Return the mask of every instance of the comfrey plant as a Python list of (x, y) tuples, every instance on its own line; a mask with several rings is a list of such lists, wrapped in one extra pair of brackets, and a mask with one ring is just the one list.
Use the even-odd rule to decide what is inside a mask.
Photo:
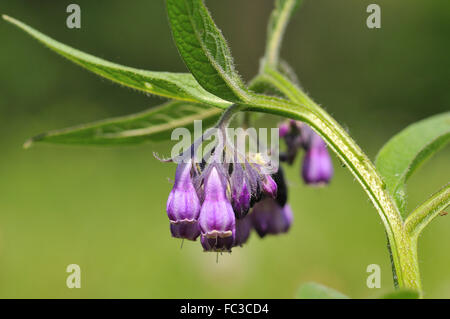
[[(146, 71), (115, 64), (82, 52), (58, 42), (7, 15), (2, 18), (21, 29), (54, 51), (87, 69), (105, 78), (140, 91), (168, 98), (170, 102), (138, 114), (41, 134), (27, 141), (26, 147), (37, 141), (71, 144), (119, 145), (168, 139), (173, 128), (183, 126), (192, 130), (194, 120), (203, 120), (203, 124), (226, 128), (234, 114), (244, 112), (242, 126), (247, 126), (253, 112), (261, 112), (281, 116), (289, 119), (280, 124), (280, 133), (287, 147), (279, 159), (291, 164), (301, 148), (305, 150), (302, 171), (303, 180), (309, 184), (327, 184), (334, 173), (326, 145), (333, 151), (360, 184), (374, 205), (385, 228), (392, 265), (395, 287), (415, 291), (414, 296), (422, 296), (422, 291), (417, 252), (417, 241), (424, 228), (449, 205), (450, 184), (446, 185), (411, 212), (406, 211), (406, 181), (419, 166), (447, 143), (450, 138), (450, 113), (440, 114), (411, 125), (388, 141), (380, 151), (374, 165), (341, 125), (316, 103), (297, 85), (291, 69), (279, 57), (281, 42), (288, 21), (299, 5), (300, 0), (277, 0), (269, 22), (266, 50), (257, 76), (247, 86), (235, 70), (229, 48), (222, 34), (213, 21), (202, 0), (166, 0), (168, 17), (176, 45), (190, 73), (175, 73)], [(228, 251), (234, 246), (244, 243), (252, 227), (260, 236), (287, 231), (292, 221), (292, 212), (286, 201), (287, 192), (281, 171), (269, 173), (265, 170), (267, 163), (257, 159), (257, 154), (237, 152), (224, 141), (223, 145), (216, 145), (209, 157), (195, 161), (196, 143), (182, 154), (184, 161), (178, 162), (174, 186), (166, 204), (173, 236), (192, 240), (199, 237), (204, 249), (208, 251)], [(226, 162), (218, 160), (227, 156), (233, 160)], [(405, 296), (399, 291), (397, 297)]]

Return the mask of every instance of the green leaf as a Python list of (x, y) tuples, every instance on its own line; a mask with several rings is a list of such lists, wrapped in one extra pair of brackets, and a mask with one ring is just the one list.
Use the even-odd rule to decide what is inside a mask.
[(112, 145), (135, 144), (147, 141), (155, 142), (167, 140), (170, 140), (172, 130), (178, 127), (184, 127), (192, 131), (194, 120), (202, 120), (203, 130), (216, 122), (222, 112), (221, 110), (213, 107), (181, 101), (171, 101), (162, 105), (137, 114), (114, 118), (45, 133), (36, 136), (27, 141), (24, 145), (25, 149), (29, 147), (35, 142), (44, 142), (64, 144), (95, 145)]
[(279, 56), (282, 40), (288, 23), (291, 17), (300, 4), (302, 0), (276, 0), (274, 9), (271, 15), (268, 26), (268, 31), (265, 56), (264, 62), (268, 65), (272, 67), (277, 67), (279, 60)]
[(409, 233), (412, 238), (417, 238), (426, 226), (435, 218), (445, 209), (450, 205), (450, 183), (448, 183), (437, 192), (432, 195), (423, 203), (416, 208), (406, 219), (404, 223), (405, 224), (405, 228)]
[(306, 283), (301, 286), (298, 291), (296, 297), (298, 299), (349, 299), (349, 297), (333, 289), (317, 283), (312, 282)]
[(382, 176), (387, 189), (394, 198), (401, 212), (405, 212), (406, 201), (405, 184), (409, 177), (428, 159), (434, 154), (445, 146), (450, 140), (450, 112), (431, 117), (413, 124), (409, 126), (393, 137), (384, 145), (377, 155), (376, 164), (378, 170)]
[(386, 294), (380, 297), (379, 299), (419, 299), (420, 296), (418, 292), (414, 290), (404, 289), (399, 289), (401, 290), (396, 290), (392, 292)]
[(180, 53), (186, 65), (201, 86), (211, 93), (228, 101), (239, 102), (247, 101), (247, 93), (244, 85), (234, 67), (233, 60), (228, 46), (222, 34), (213, 21), (202, 0), (167, 0), (167, 10), (174, 39)]
[(201, 102), (213, 105), (222, 108), (228, 107), (230, 103), (219, 98), (206, 91), (199, 85), (191, 74), (182, 73), (156, 72), (142, 70), (120, 65), (104, 60), (83, 52), (61, 43), (47, 36), (25, 24), (11, 17), (3, 15), (3, 19), (11, 23), (27, 33), (37, 40), (45, 45), (52, 50), (79, 65), (103, 77), (125, 86), (130, 87), (145, 92), (169, 98), (194, 102)]

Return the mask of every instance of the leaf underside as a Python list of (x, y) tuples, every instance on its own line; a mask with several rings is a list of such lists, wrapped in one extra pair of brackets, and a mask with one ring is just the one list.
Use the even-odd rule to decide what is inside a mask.
[(38, 135), (25, 142), (24, 147), (29, 147), (35, 142), (44, 142), (66, 144), (93, 145), (114, 145), (135, 144), (145, 142), (157, 142), (171, 139), (172, 130), (178, 127), (184, 127), (192, 131), (194, 120), (202, 120), (203, 129), (214, 124), (220, 116), (221, 110), (213, 107), (181, 101), (171, 101), (164, 104), (140, 113), (95, 122), (76, 126), (64, 129), (52, 131)]
[(8, 16), (3, 16), (4, 19), (16, 26), (52, 50), (86, 69), (107, 79), (125, 86), (141, 91), (173, 99), (195, 102), (201, 102), (223, 108), (228, 107), (231, 103), (223, 100), (206, 91), (200, 86), (192, 75), (187, 73), (155, 72), (142, 70), (124, 66), (107, 61), (83, 52), (66, 45), (55, 40), (19, 21)]
[(406, 204), (405, 184), (408, 179), (421, 165), (450, 141), (450, 111), (442, 114), (436, 115), (413, 124), (409, 126), (393, 137), (385, 144), (379, 152), (376, 159), (376, 165), (378, 170), (382, 176), (388, 190), (393, 197), (402, 213), (404, 213)]

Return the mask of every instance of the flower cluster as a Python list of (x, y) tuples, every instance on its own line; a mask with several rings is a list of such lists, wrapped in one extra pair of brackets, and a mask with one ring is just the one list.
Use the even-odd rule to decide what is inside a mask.
[[(292, 224), (293, 218), (292, 210), (287, 202), (287, 188), (281, 166), (276, 173), (269, 171), (267, 161), (258, 153), (246, 153), (236, 149), (228, 139), (225, 130), (219, 130), (224, 142), (216, 144), (209, 154), (198, 157), (197, 151), (203, 140), (195, 143), (181, 156), (177, 166), (174, 185), (167, 202), (167, 213), (170, 220), (170, 229), (173, 237), (191, 240), (199, 238), (204, 251), (229, 252), (234, 246), (242, 246), (248, 239), (253, 228), (261, 238), (269, 234), (277, 234), (287, 232)], [(300, 149), (305, 150), (302, 169), (302, 176), (306, 184), (319, 185), (328, 184), (333, 174), (333, 166), (325, 142), (308, 126), (300, 122), (290, 120), (280, 124), (279, 133), (287, 145), (287, 149), (279, 158), (289, 164), (293, 163)]]
[[(287, 201), (287, 189), (281, 168), (275, 174), (271, 174), (265, 169), (266, 163), (258, 154), (244, 154), (236, 150), (232, 145), (225, 143), (225, 147), (216, 146), (212, 151), (208, 160), (203, 159), (198, 164), (195, 156), (197, 147), (194, 143), (190, 150), (189, 156), (184, 156), (182, 161), (177, 166), (174, 185), (167, 202), (167, 213), (170, 220), (170, 229), (173, 237), (191, 240), (196, 240), (200, 235), (200, 241), (205, 251), (225, 252), (230, 250), (235, 246), (242, 246), (247, 240), (253, 227), (259, 236), (263, 237), (268, 234), (278, 234), (288, 230), (292, 222), (293, 216)], [(228, 163), (222, 160), (231, 153), (234, 160)]]
[(291, 120), (283, 122), (279, 125), (279, 134), (284, 140), (287, 146), (286, 152), (280, 155), (282, 161), (284, 161), (291, 165), (294, 161), (299, 150), (304, 148), (305, 152), (302, 167), (301, 174), (305, 183), (311, 185), (321, 185), (329, 183), (333, 175), (333, 167), (330, 155), (329, 155), (326, 144), (319, 135), (312, 130), (309, 126), (301, 122)]

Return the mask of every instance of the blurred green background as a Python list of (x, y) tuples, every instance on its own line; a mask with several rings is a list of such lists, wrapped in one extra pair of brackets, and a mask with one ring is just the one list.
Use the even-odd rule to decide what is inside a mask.
[[(356, 298), (375, 297), (392, 288), (392, 278), (384, 231), (377, 214), (360, 187), (335, 158), (336, 175), (330, 187), (318, 189), (304, 187), (299, 177), (299, 161), (287, 170), (290, 187), (290, 201), (295, 213), (295, 221), (289, 234), (260, 240), (254, 233), (246, 246), (220, 257), (217, 265), (215, 254), (203, 253), (199, 243), (186, 242), (181, 250), (179, 241), (170, 237), (165, 202), (171, 186), (167, 178), (173, 178), (175, 166), (158, 162), (152, 155), (153, 150), (167, 155), (172, 143), (113, 148), (64, 146), (39, 144), (26, 151), (21, 147), (26, 138), (41, 132), (89, 121), (136, 112), (161, 103), (163, 99), (151, 97), (120, 87), (87, 72), (51, 52), (11, 25), (0, 21), (0, 297), (51, 298), (241, 298), (291, 298), (301, 283), (315, 281), (328, 285)], [(346, 127), (371, 158), (390, 136), (412, 122), (450, 108), (450, 2), (446, 0), (420, 1), (416, 0), (376, 1), (382, 7), (382, 29), (370, 30), (365, 26), (367, 0), (306, 0), (288, 29), (282, 54), (296, 70), (305, 89)], [(158, 71), (186, 71), (171, 38), (163, 0), (138, 0), (128, 3), (119, 0), (97, 1), (77, 0), (82, 12), (82, 29), (68, 30), (65, 25), (67, 1), (1, 0), (0, 11), (23, 21), (60, 41), (95, 55), (123, 64)], [(208, 0), (207, 4), (230, 44), (240, 73), (248, 81), (256, 72), (264, 47), (266, 22), (273, 4), (273, 0)], [(419, 256), (426, 297), (450, 298), (450, 220), (449, 216), (438, 218), (425, 232), (419, 243)], [(427, 163), (409, 182), (409, 207), (413, 208), (450, 179), (448, 148)], [(369, 289), (366, 285), (366, 266), (379, 263), (382, 270), (382, 289)], [(82, 271), (82, 289), (66, 288), (66, 265), (79, 264)]]

